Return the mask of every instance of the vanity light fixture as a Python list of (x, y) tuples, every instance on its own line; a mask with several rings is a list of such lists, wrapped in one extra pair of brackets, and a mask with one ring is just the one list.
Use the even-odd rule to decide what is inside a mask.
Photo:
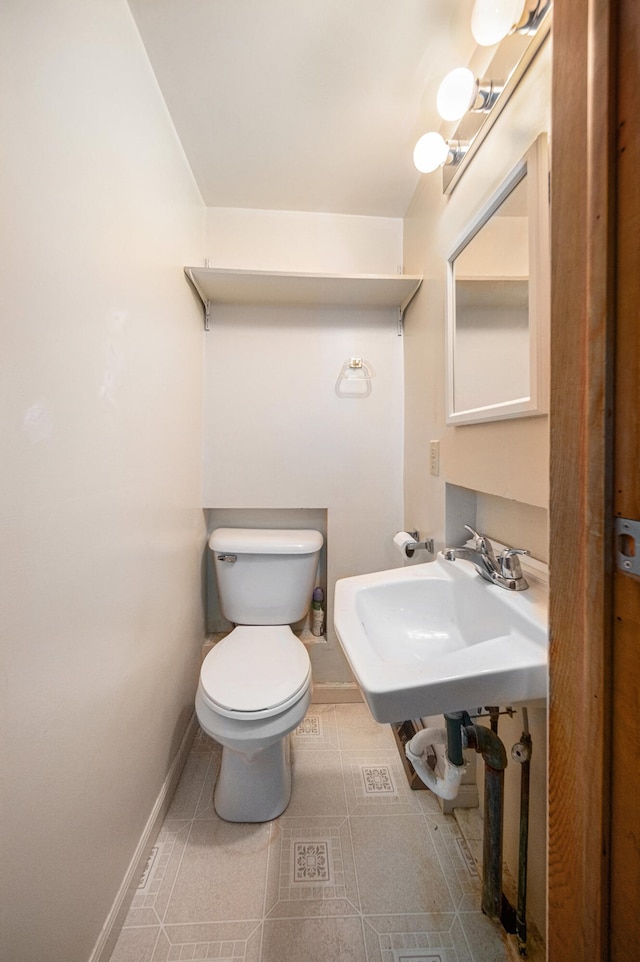
[(438, 90), (436, 103), (438, 112), (442, 119), (448, 121), (460, 120), (467, 111), (489, 113), (504, 86), (489, 80), (480, 81), (471, 70), (465, 67), (460, 67), (452, 70), (443, 78)]
[(471, 15), (471, 28), (473, 36), (477, 43), (482, 46), (491, 46), (496, 44), (515, 28), (523, 13), (525, 0), (476, 0)]
[[(537, 33), (539, 39), (529, 41), (524, 52), (515, 58), (522, 44), (518, 37), (506, 43), (507, 57), (495, 54), (493, 62), (501, 64), (500, 73), (508, 75), (504, 82), (477, 78), (471, 69), (464, 67), (455, 68), (446, 75), (438, 88), (436, 103), (438, 113), (445, 123), (461, 121), (465, 114), (499, 114), (501, 109), (501, 94), (507, 98), (542, 45), (549, 35), (550, 13), (554, 0), (475, 0), (471, 15), (471, 30), (478, 46), (495, 46), (511, 34), (534, 37)], [(462, 161), (468, 153), (470, 158), (491, 126), (491, 119), (477, 116), (475, 121), (469, 118), (456, 131), (463, 134), (465, 140), (445, 140), (436, 130), (425, 133), (416, 143), (413, 154), (414, 166), (422, 173), (431, 173), (442, 167), (453, 168), (443, 174), (444, 191), (449, 193), (464, 167)]]
[(551, 5), (552, 0), (475, 0), (471, 16), (471, 28), (475, 41), (482, 46), (491, 46), (498, 43), (510, 33), (534, 34)]
[(525, 7), (525, 12), (515, 30), (518, 34), (527, 35), (535, 35), (543, 19), (546, 15), (552, 5), (553, 0), (529, 0)]
[(468, 144), (461, 141), (446, 141), (438, 132), (432, 131), (421, 136), (414, 149), (413, 158), (415, 167), (422, 173), (430, 173), (445, 165), (457, 165), (462, 159), (468, 148)]

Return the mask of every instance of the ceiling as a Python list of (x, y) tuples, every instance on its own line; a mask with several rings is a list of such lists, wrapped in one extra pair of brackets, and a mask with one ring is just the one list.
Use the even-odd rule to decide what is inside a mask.
[(469, 26), (472, 0), (129, 0), (129, 4), (181, 142), (207, 206), (309, 211), (403, 217), (420, 177), (411, 162), (414, 142), (427, 129), (440, 127), (435, 112), (435, 92), (442, 76), (454, 66), (468, 63), (474, 48)]

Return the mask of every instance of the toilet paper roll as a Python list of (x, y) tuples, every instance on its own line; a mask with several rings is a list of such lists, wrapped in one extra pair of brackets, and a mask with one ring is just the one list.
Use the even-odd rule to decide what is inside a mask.
[(414, 552), (414, 547), (417, 543), (415, 539), (407, 532), (401, 531), (394, 536), (393, 542), (395, 547), (404, 559), (413, 557)]

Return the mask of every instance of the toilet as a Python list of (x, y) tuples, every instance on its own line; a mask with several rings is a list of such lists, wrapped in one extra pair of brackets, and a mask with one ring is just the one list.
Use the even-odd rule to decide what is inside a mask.
[(287, 807), (291, 791), (291, 773), (289, 735), (303, 720), (311, 700), (311, 665), (306, 649), (289, 627), (302, 619), (309, 609), (323, 537), (317, 530), (217, 528), (209, 538), (222, 613), (236, 627), (213, 648), (203, 661), (196, 698), (196, 712), (201, 728), (223, 746), (221, 765), (214, 793), (214, 807), (220, 817), (231, 822), (264, 822), (279, 816)]

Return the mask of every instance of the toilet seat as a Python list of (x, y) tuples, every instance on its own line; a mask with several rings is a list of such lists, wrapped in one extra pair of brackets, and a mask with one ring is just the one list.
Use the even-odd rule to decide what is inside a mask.
[(273, 626), (238, 626), (212, 649), (203, 662), (200, 677), (200, 687), (204, 702), (214, 711), (226, 717), (251, 720), (270, 717), (283, 712), (301, 698), (309, 685), (311, 676), (310, 660), (306, 650), (287, 625)]

